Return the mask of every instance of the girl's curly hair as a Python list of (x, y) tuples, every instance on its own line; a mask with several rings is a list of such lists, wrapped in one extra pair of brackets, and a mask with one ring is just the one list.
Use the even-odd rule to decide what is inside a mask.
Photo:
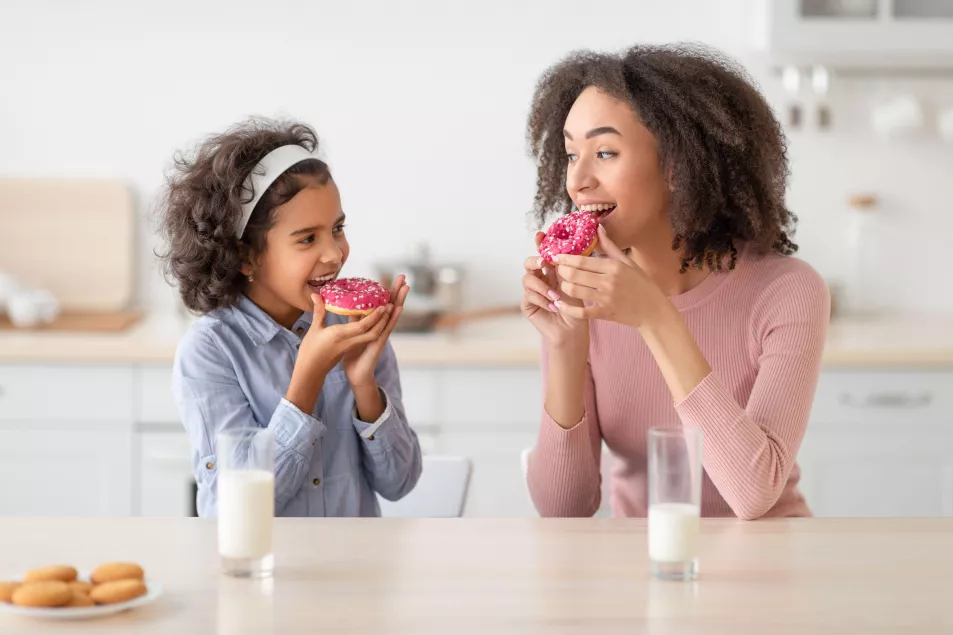
[(244, 187), (245, 180), (263, 157), (278, 147), (295, 143), (314, 153), (318, 147), (317, 135), (311, 127), (301, 123), (251, 118), (228, 129), (224, 133), (207, 137), (190, 153), (176, 153), (173, 166), (166, 175), (166, 184), (160, 203), (160, 232), (167, 245), (165, 251), (158, 252), (166, 277), (177, 285), (184, 305), (192, 312), (205, 313), (233, 304), (246, 287), (248, 281), (241, 272), (241, 266), (265, 251), (267, 231), (274, 225), (276, 208), (291, 199), (313, 179), (325, 185), (331, 177), (328, 165), (316, 158), (298, 163), (273, 182), (252, 212), (241, 239), (235, 237), (236, 226), (241, 214), (241, 205), (253, 198), (255, 193)]
[(638, 45), (614, 55), (584, 51), (571, 54), (545, 72), (537, 84), (528, 121), (527, 135), (531, 154), (538, 166), (534, 214), (540, 227), (551, 213), (568, 213), (572, 204), (565, 187), (567, 165), (562, 127), (575, 100), (587, 87), (594, 87), (630, 105), (657, 141), (662, 172), (671, 175), (674, 188), (669, 216), (676, 237), (672, 249), (683, 250), (682, 272), (689, 267), (722, 270), (722, 260), (728, 255), (730, 269), (736, 264), (736, 241), (745, 241), (762, 250), (791, 255), (798, 249), (791, 239), (797, 219), (784, 205), (788, 169), (786, 143), (780, 124), (743, 69), (718, 52), (702, 46), (681, 44), (664, 46)]

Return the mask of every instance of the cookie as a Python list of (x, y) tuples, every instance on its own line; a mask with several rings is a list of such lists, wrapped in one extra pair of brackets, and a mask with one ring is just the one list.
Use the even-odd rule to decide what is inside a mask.
[(141, 580), (131, 579), (126, 579), (115, 581), (102, 583), (94, 587), (89, 596), (96, 604), (110, 604), (128, 601), (137, 597), (144, 595), (147, 591), (145, 584)]
[(94, 585), (121, 580), (127, 580), (131, 579), (140, 580), (144, 579), (144, 573), (142, 568), (138, 564), (127, 562), (115, 562), (103, 564), (94, 569), (90, 576), (90, 580)]
[(58, 566), (49, 566), (36, 569), (27, 572), (24, 577), (24, 582), (49, 581), (56, 581), (69, 582), (77, 579), (77, 570), (70, 566), (56, 565)]
[(94, 586), (92, 583), (83, 581), (72, 581), (67, 583), (71, 590), (73, 590), (75, 594), (76, 592), (88, 595)]
[(0, 602), (9, 603), (11, 601), (13, 593), (21, 584), (20, 582), (0, 582)]
[(70, 608), (95, 606), (95, 602), (85, 593), (81, 592), (73, 591), (72, 599), (64, 606)]
[(19, 586), (12, 595), (13, 604), (29, 607), (58, 607), (69, 603), (73, 597), (73, 592), (65, 582), (56, 580), (43, 580), (45, 581), (27, 582)]

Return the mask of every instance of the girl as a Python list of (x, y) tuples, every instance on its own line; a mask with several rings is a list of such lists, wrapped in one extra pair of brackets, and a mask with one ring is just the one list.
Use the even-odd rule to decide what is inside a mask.
[(534, 257), (525, 261), (523, 312), (543, 336), (543, 368), (546, 392), (538, 443), (528, 462), (528, 484), (536, 507), (542, 515), (590, 516), (600, 507), (600, 459), (603, 442), (614, 455), (610, 502), (615, 516), (646, 516), (646, 431), (653, 426), (695, 426), (704, 432), (702, 515), (754, 519), (764, 516), (805, 516), (811, 514), (797, 487), (800, 471), (794, 461), (805, 430), (816, 385), (829, 315), (829, 292), (819, 275), (804, 262), (790, 257), (797, 249), (791, 238), (796, 218), (784, 205), (787, 164), (784, 136), (767, 103), (736, 66), (715, 53), (700, 48), (637, 46), (617, 55), (574, 53), (547, 71), (537, 86), (528, 125), (531, 150), (538, 164), (537, 219), (578, 208), (599, 214), (602, 257), (560, 256), (553, 270)]
[(315, 157), (319, 143), (313, 130), (304, 124), (249, 120), (203, 142), (192, 157), (177, 156), (163, 200), (161, 228), (169, 246), (163, 257), (167, 274), (177, 283), (185, 307), (202, 315), (179, 344), (174, 364), (173, 392), (191, 444), (193, 469), (198, 486), (197, 505), (200, 516), (216, 515), (217, 432), (246, 425), (273, 428), (276, 437), (275, 513), (284, 516), (380, 516), (376, 492), (390, 501), (399, 499), (414, 487), (422, 470), (419, 443), (404, 414), (396, 357), (387, 340), (400, 315), (409, 288), (399, 276), (392, 291), (393, 303), (358, 321), (326, 313), (318, 289), (339, 274), (349, 254), (340, 195), (327, 165)]

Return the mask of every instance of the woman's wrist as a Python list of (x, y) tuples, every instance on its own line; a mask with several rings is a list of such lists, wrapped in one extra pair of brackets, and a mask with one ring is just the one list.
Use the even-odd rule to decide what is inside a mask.
[(557, 339), (545, 339), (546, 345), (551, 352), (576, 352), (583, 351), (588, 356), (589, 336), (589, 325), (587, 323), (575, 329), (565, 332), (562, 336)]

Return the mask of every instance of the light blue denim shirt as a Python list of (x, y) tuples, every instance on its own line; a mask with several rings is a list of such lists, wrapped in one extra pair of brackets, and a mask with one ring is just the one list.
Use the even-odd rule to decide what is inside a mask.
[[(312, 413), (306, 414), (284, 399), (297, 356), (298, 345), (311, 324), (312, 313), (304, 313), (291, 330), (282, 327), (244, 295), (235, 306), (216, 310), (200, 318), (180, 342), (175, 358), (172, 389), (182, 421), (190, 439), (192, 465), (198, 487), (197, 506), (200, 516), (216, 516), (216, 435), (220, 430), (245, 426), (273, 428), (276, 440), (275, 477), (275, 513), (280, 516), (380, 516), (380, 508), (374, 492), (389, 500), (398, 500), (413, 489), (421, 472), (421, 453), (416, 433), (409, 427), (404, 411), (396, 356), (388, 342), (374, 373), (386, 407), (377, 422), (365, 423), (356, 418), (354, 396), (340, 364), (328, 374)], [(348, 319), (329, 313), (325, 324), (342, 323)]]

